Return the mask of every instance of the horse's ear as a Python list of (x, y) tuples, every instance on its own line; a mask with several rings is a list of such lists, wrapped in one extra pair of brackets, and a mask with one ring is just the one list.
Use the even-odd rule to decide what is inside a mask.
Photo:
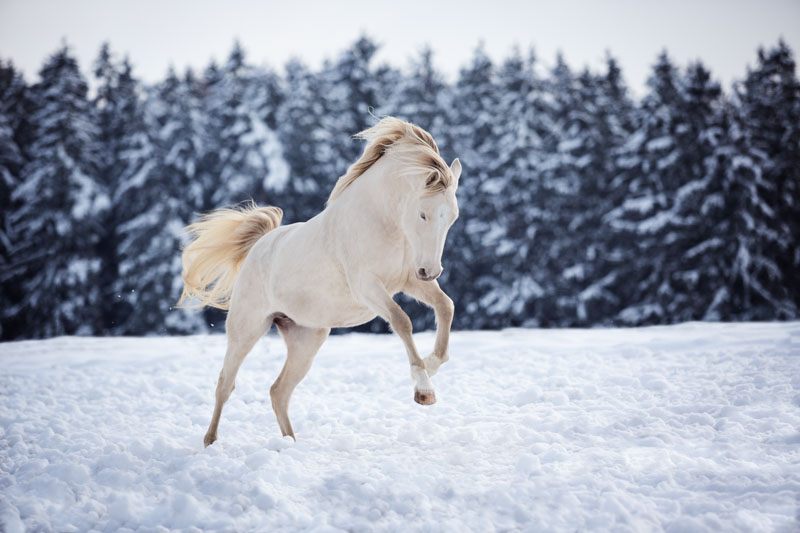
[(461, 174), (462, 168), (460, 161), (457, 157), (453, 161), (450, 166), (451, 171), (457, 185)]

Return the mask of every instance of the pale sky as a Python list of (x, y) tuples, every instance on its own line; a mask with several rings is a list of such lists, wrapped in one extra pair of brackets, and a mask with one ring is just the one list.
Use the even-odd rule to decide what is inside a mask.
[(12, 60), (32, 82), (44, 60), (66, 39), (87, 74), (102, 42), (108, 40), (116, 53), (129, 55), (140, 78), (150, 83), (163, 78), (170, 64), (181, 70), (187, 66), (203, 69), (212, 58), (223, 60), (238, 37), (253, 64), (266, 64), (281, 69), (288, 58), (298, 56), (314, 67), (335, 56), (365, 32), (382, 46), (376, 60), (402, 67), (427, 43), (434, 49), (436, 65), (452, 80), (482, 39), (490, 56), (499, 61), (516, 45), (524, 51), (532, 45), (543, 64), (549, 67), (560, 49), (571, 67), (602, 67), (606, 49), (618, 58), (630, 87), (639, 95), (658, 52), (665, 48), (681, 66), (700, 57), (727, 89), (732, 79), (740, 79), (754, 62), (758, 45), (772, 46), (782, 36), (796, 54), (800, 52), (800, 0), (662, 0), (580, 0), (548, 1), (468, 0), (332, 1), (287, 0), (279, 1), (134, 0), (0, 0), (0, 58)]

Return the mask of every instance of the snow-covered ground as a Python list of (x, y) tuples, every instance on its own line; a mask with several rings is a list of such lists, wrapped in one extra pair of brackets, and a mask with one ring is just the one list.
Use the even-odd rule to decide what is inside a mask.
[[(308, 376), (295, 393), (290, 411), (299, 442), (281, 439), (267, 393), (283, 362), (283, 342), (274, 335), (264, 338), (245, 362), (221, 422), (218, 442), (204, 450), (202, 446), (224, 350), (223, 336), (171, 338), (65, 338), (0, 344), (0, 520), (5, 531), (200, 531), (606, 531), (798, 531), (800, 519), (800, 324), (697, 324), (622, 330), (518, 330), (454, 333), (450, 360), (433, 379), (439, 403), (425, 408), (414, 403), (406, 356), (397, 337), (353, 334), (329, 339)], [(427, 332), (416, 337), (422, 351), (432, 346), (433, 335)]]

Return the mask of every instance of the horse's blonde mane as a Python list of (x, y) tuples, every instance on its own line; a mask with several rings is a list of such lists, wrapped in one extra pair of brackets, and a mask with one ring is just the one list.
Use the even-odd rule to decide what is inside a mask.
[(385, 154), (389, 153), (401, 159), (406, 166), (403, 173), (417, 173), (426, 175), (425, 190), (431, 194), (444, 191), (453, 181), (452, 173), (440, 154), (432, 135), (418, 126), (393, 117), (384, 117), (375, 125), (355, 135), (356, 138), (366, 140), (367, 144), (361, 157), (349, 167), (346, 173), (339, 178), (328, 199), (328, 203), (333, 201), (360, 176)]

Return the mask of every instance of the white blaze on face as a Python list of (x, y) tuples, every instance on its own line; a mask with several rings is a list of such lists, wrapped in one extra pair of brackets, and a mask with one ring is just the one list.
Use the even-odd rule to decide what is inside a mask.
[(415, 237), (412, 241), (412, 246), (416, 240), (415, 253), (415, 272), (418, 278), (426, 280), (438, 277), (442, 271), (441, 259), (448, 230), (457, 217), (457, 207), (454, 191), (446, 191), (442, 193), (420, 199), (418, 221), (415, 225)]
[(406, 235), (411, 245), (414, 255), (414, 268), (417, 278), (424, 280), (436, 279), (442, 272), (441, 260), (448, 230), (458, 217), (458, 208), (456, 196), (456, 191), (461, 173), (461, 165), (459, 160), (455, 159), (450, 167), (452, 182), (445, 191), (430, 196), (424, 195), (417, 199), (411, 200), (404, 217), (403, 224)]

